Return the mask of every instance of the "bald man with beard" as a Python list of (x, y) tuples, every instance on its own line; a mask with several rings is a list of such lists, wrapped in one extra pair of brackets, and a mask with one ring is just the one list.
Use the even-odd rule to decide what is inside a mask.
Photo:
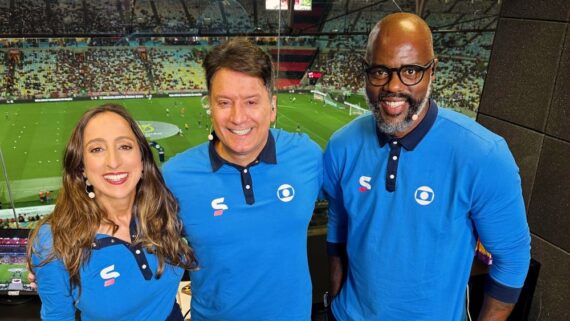
[(383, 18), (370, 33), (363, 66), (366, 77), (366, 94), (371, 114), (358, 118), (334, 134), (325, 152), (324, 189), (329, 200), (328, 250), (331, 266), (331, 318), (336, 320), (439, 321), (461, 321), (466, 319), (466, 289), (478, 237), (494, 257), (487, 282), (485, 299), (479, 321), (506, 320), (518, 298), (526, 276), (530, 260), (530, 240), (518, 168), (504, 140), (465, 116), (439, 107), (430, 97), (432, 83), (438, 62), (433, 49), (431, 30), (422, 19), (413, 14), (397, 13)]

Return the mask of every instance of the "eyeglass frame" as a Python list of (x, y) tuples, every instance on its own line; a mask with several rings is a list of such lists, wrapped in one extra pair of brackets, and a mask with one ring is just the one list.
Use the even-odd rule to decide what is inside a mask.
[[(370, 65), (364, 60), (362, 60), (362, 63), (366, 79), (369, 84), (375, 87), (379, 87), (384, 86), (389, 83), (392, 79), (393, 73), (396, 72), (401, 83), (407, 86), (414, 86), (422, 81), (426, 71), (434, 66), (437, 58), (432, 58), (428, 63), (424, 65), (414, 64), (409, 64), (403, 65), (398, 68), (390, 68), (384, 65)], [(408, 84), (402, 80), (400, 73), (404, 68), (408, 68), (411, 67), (418, 67), (421, 71), (421, 76), (418, 81), (412, 84)], [(370, 81), (370, 75), (369, 71), (373, 69), (374, 68), (383, 67), (388, 73), (387, 81), (380, 85), (377, 85)]]

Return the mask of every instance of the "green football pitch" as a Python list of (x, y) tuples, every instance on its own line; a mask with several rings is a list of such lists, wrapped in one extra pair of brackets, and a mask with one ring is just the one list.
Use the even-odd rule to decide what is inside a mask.
[[(16, 202), (25, 202), (38, 200), (38, 191), (53, 191), (55, 196), (61, 183), (61, 161), (64, 148), (73, 128), (83, 112), (91, 107), (106, 103), (117, 103), (126, 107), (137, 121), (148, 121), (164, 123), (176, 126), (182, 130), (182, 135), (177, 134), (165, 138), (153, 139), (165, 149), (166, 160), (188, 148), (205, 142), (210, 129), (210, 121), (201, 104), (200, 97), (186, 97), (182, 98), (166, 98), (115, 100), (96, 100), (19, 104), (0, 104), (0, 147), (3, 153), (12, 194)], [(348, 109), (338, 109), (313, 100), (312, 94), (280, 94), (278, 101), (278, 114), (275, 126), (295, 133), (298, 129), (308, 135), (323, 148), (333, 132), (355, 117), (349, 115)], [(0, 173), (0, 201), (6, 205), (8, 198), (8, 193), (4, 175)], [(353, 96), (350, 101), (364, 106), (364, 99), (359, 96)], [(153, 131), (152, 123), (142, 131)]]
[(0, 284), (9, 284), (14, 278), (23, 280), (27, 282), (27, 275), (28, 273), (26, 269), (24, 264), (0, 264)]

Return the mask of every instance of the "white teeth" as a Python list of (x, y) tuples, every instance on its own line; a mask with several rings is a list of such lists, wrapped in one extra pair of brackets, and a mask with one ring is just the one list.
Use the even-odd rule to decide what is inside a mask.
[(230, 129), (231, 132), (238, 135), (244, 135), (248, 134), (251, 130), (251, 128), (247, 128), (247, 129), (240, 130)]
[(384, 103), (388, 105), (388, 107), (392, 108), (396, 108), (401, 106), (406, 102), (404, 101), (384, 101)]
[(103, 177), (107, 180), (114, 181), (118, 181), (124, 179), (129, 174), (125, 173), (124, 174), (112, 175), (106, 175)]

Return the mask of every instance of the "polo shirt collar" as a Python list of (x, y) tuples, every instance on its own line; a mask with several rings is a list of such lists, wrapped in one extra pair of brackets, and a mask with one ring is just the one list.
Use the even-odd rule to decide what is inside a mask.
[[(419, 143), (428, 132), (434, 124), (437, 117), (438, 112), (438, 108), (436, 104), (430, 97), (429, 102), (428, 110), (425, 117), (421, 121), (418, 126), (405, 136), (396, 140), (407, 150), (413, 150)], [(376, 132), (378, 139), (380, 147), (384, 147), (385, 144), (394, 140), (395, 138), (392, 136), (382, 132), (378, 128), (378, 126), (375, 126)]]
[[(269, 131), (267, 141), (264, 147), (256, 159), (252, 163), (245, 166), (248, 167), (257, 163), (262, 162), (270, 164), (277, 164), (275, 141), (271, 131)], [(213, 172), (215, 172), (221, 168), (225, 164), (235, 167), (240, 168), (244, 167), (227, 161), (222, 158), (217, 152), (215, 148), (216, 142), (220, 140), (215, 133), (216, 132), (212, 132), (213, 138), (209, 143), (209, 147), (208, 149), (210, 161), (212, 168)]]

